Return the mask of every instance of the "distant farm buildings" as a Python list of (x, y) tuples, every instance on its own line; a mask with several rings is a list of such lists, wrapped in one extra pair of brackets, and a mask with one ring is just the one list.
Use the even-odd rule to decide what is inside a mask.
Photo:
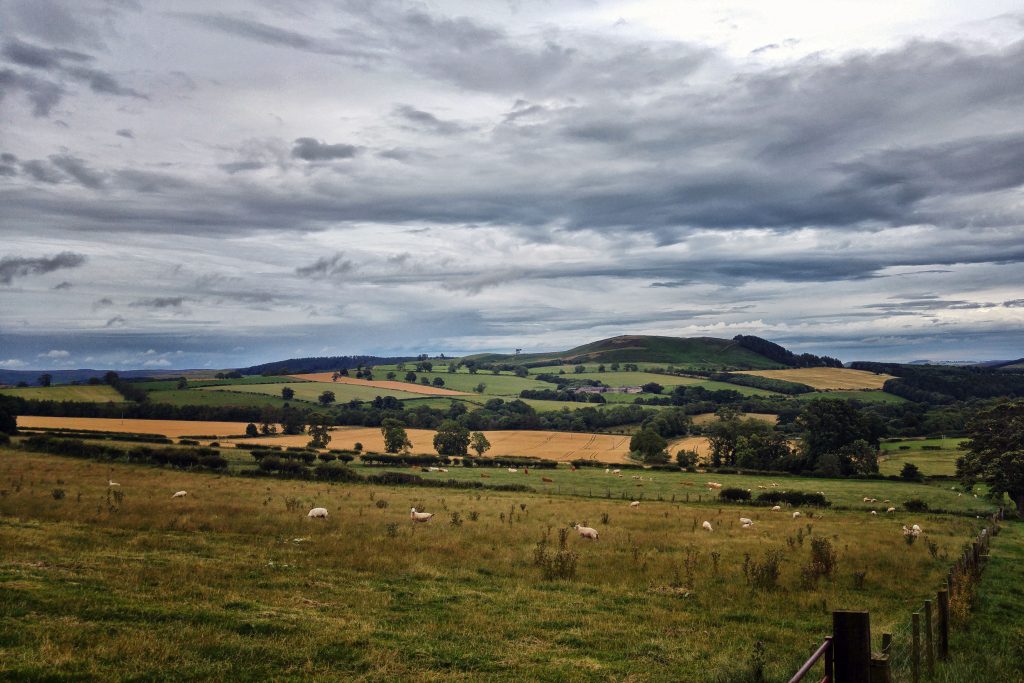
[(611, 387), (603, 386), (595, 387), (593, 386), (580, 387), (575, 389), (575, 393), (594, 394), (614, 393), (629, 394), (638, 394), (642, 393), (642, 386), (636, 386)]

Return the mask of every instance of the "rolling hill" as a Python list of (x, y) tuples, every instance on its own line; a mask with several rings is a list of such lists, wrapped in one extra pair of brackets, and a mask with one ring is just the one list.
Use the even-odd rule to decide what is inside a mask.
[(520, 354), (480, 354), (464, 357), (463, 361), (471, 360), (480, 363), (510, 363), (536, 367), (545, 365), (572, 364), (592, 362), (647, 363), (658, 363), (685, 367), (693, 369), (780, 369), (786, 366), (748, 349), (732, 340), (707, 337), (683, 338), (659, 336), (624, 335), (582, 345), (566, 351), (556, 352)]

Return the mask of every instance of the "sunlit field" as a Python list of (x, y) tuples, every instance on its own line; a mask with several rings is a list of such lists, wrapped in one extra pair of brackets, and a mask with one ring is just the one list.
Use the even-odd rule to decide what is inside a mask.
[(880, 390), (887, 380), (894, 378), (890, 375), (878, 374), (865, 371), (844, 368), (820, 367), (777, 370), (743, 371), (742, 374), (746, 374), (789, 381), (804, 384), (820, 390), (854, 390), (869, 389)]

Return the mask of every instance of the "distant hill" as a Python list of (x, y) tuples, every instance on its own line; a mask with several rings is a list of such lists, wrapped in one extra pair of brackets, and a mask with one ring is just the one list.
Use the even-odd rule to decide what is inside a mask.
[[(84, 369), (62, 370), (12, 370), (0, 369), (0, 384), (9, 385), (15, 385), (19, 382), (25, 382), (31, 386), (37, 386), (39, 375), (46, 374), (51, 375), (53, 385), (70, 384), (76, 382), (85, 382), (92, 378), (103, 378), (109, 370)], [(180, 377), (211, 376), (218, 370), (116, 370), (117, 374), (123, 379)]]
[(391, 364), (415, 360), (415, 357), (406, 356), (398, 357), (352, 356), (338, 356), (336, 357), (313, 357), (295, 358), (271, 362), (238, 369), (243, 375), (270, 374), (302, 374), (356, 368), (362, 366), (382, 365)]
[(536, 367), (545, 365), (602, 362), (637, 363), (642, 362), (659, 363), (697, 369), (777, 369), (787, 367), (781, 363), (770, 359), (745, 347), (736, 341), (709, 337), (685, 338), (658, 336), (625, 335), (590, 343), (566, 351), (522, 354), (480, 354), (463, 357), (463, 361), (472, 360), (478, 363), (508, 363)]

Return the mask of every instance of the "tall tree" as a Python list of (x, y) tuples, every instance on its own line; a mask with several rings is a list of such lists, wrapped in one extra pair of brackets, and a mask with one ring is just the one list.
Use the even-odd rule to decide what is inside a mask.
[(851, 459), (856, 449), (843, 449), (861, 440), (877, 450), (882, 428), (859, 410), (853, 402), (839, 399), (816, 399), (807, 402), (796, 420), (802, 439), (803, 468), (813, 470), (822, 456), (829, 454), (840, 456), (840, 468), (845, 475), (857, 470)]
[(980, 480), (987, 484), (991, 493), (1000, 496), (1007, 494), (1017, 507), (1018, 512), (1024, 512), (1024, 400), (1001, 403), (978, 413), (968, 424), (968, 434), (970, 438), (965, 444), (967, 451), (957, 462), (957, 474), (969, 483)]
[(335, 402), (336, 398), (334, 391), (325, 390), (319, 395), (318, 400), (320, 404), (326, 406), (330, 404)]
[(470, 439), (470, 447), (476, 452), (477, 456), (482, 456), (485, 452), (491, 448), (491, 444), (483, 432), (472, 432)]
[(638, 455), (645, 462), (667, 462), (668, 458), (666, 450), (668, 443), (666, 439), (652, 429), (646, 428), (633, 435), (630, 441), (630, 451)]
[(42, 373), (38, 378), (38, 384), (43, 387), (47, 387), (51, 386), (52, 380), (52, 375), (48, 373)]
[(381, 423), (380, 429), (384, 440), (385, 450), (388, 453), (396, 453), (412, 448), (412, 444), (401, 421), (394, 418), (386, 418)]
[(452, 420), (444, 420), (438, 427), (433, 440), (433, 445), (438, 454), (446, 456), (465, 456), (470, 443), (470, 434), (468, 429), (458, 421)]
[(285, 386), (281, 390), (281, 395), (284, 400), (292, 400), (295, 394), (294, 390), (290, 387)]
[(308, 426), (307, 432), (311, 438), (306, 447), (318, 449), (326, 448), (332, 438), (329, 432), (329, 426), (325, 423), (313, 423)]

